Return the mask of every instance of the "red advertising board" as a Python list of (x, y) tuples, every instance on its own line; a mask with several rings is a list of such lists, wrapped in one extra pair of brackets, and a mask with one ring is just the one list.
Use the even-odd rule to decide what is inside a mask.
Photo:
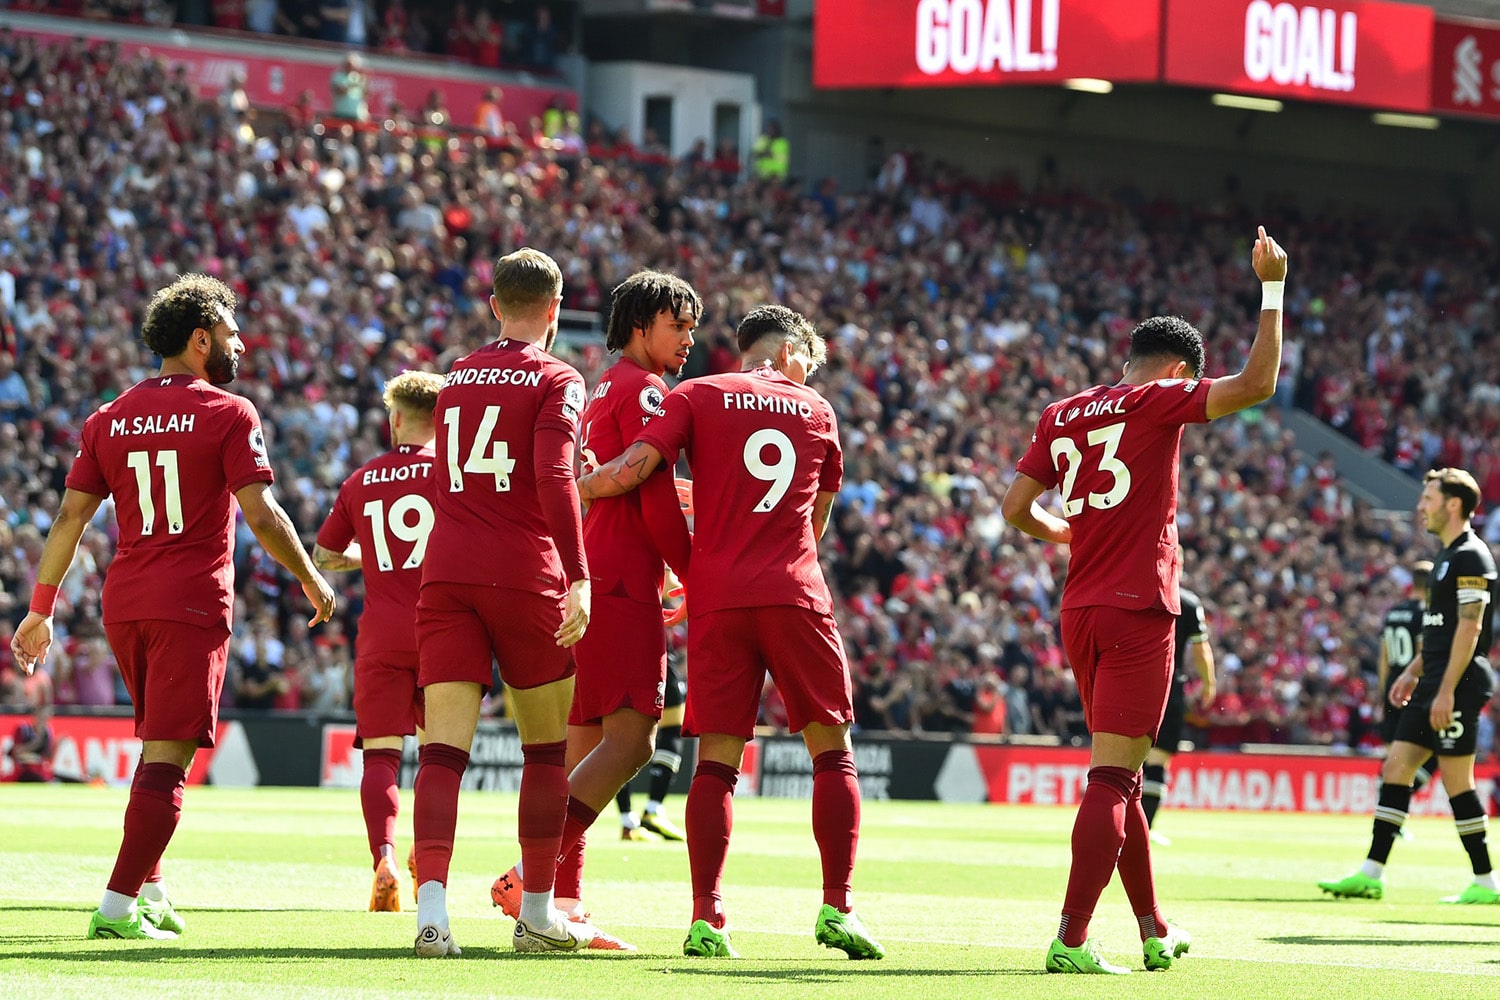
[(1430, 110), (1433, 18), (1431, 7), (1364, 0), (1328, 0), (1313, 4), (1259, 0), (1166, 0), (1164, 79), (1168, 83), (1265, 96), (1417, 112)]
[(1431, 104), (1435, 111), (1500, 118), (1500, 23), (1441, 19), (1435, 22), (1433, 48)]
[[(134, 719), (126, 717), (87, 717), (55, 716), (51, 722), (56, 740), (53, 771), (58, 777), (76, 781), (101, 780), (110, 785), (128, 785), (132, 780), (141, 752), (141, 742), (134, 736)], [(8, 780), (14, 765), (8, 756), (13, 726), (29, 717), (19, 716), (0, 717), (8, 725), (0, 736), (0, 780)], [(200, 749), (195, 756), (193, 766), (186, 779), (189, 784), (205, 784), (214, 754), (213, 749)], [(236, 723), (220, 721), (218, 736), (221, 742)]]
[[(1213, 809), (1356, 814), (1372, 814), (1377, 800), (1379, 762), (1366, 757), (1190, 753), (1174, 756), (1165, 805), (1173, 809)], [(989, 786), (989, 802), (1014, 804), (1075, 805), (1080, 801), (1089, 765), (1089, 753), (1082, 749), (997, 746), (975, 746), (976, 757)], [(1414, 794), (1410, 810), (1413, 815), (1450, 814), (1447, 800), (1434, 781)], [(1488, 801), (1488, 791), (1500, 775), (1500, 766), (1492, 762), (1475, 768), (1482, 801)]]
[(875, 87), (976, 86), (1048, 83), (1081, 76), (1124, 82), (1156, 80), (1159, 70), (1160, 0), (820, 0), (814, 7), (813, 81), (818, 88)]
[[(314, 106), (323, 113), (331, 109), (330, 75), (339, 67), (342, 56), (327, 50), (278, 45), (259, 45), (253, 55), (220, 39), (205, 36), (194, 38), (190, 45), (165, 44), (149, 38), (117, 40), (123, 57), (154, 56), (171, 65), (183, 65), (201, 95), (211, 97), (223, 90), (231, 76), (240, 76), (252, 104), (268, 107), (293, 105), (305, 89), (313, 94)], [(504, 117), (520, 123), (541, 114), (551, 101), (560, 98), (567, 108), (577, 107), (576, 93), (565, 86), (526, 86), (500, 81), (446, 75), (441, 66), (429, 66), (417, 60), (372, 59), (366, 64), (367, 102), (372, 118), (381, 118), (392, 100), (399, 100), (408, 115), (414, 118), (432, 90), (441, 90), (455, 125), (471, 127), (486, 89), (502, 84)], [(15, 31), (49, 43), (64, 43), (76, 36), (16, 26)]]

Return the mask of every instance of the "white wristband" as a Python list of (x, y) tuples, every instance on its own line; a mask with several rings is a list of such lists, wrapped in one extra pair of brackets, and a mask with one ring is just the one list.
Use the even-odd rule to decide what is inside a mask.
[(1262, 302), (1261, 307), (1262, 311), (1281, 311), (1283, 306), (1284, 288), (1284, 281), (1267, 281), (1262, 283)]

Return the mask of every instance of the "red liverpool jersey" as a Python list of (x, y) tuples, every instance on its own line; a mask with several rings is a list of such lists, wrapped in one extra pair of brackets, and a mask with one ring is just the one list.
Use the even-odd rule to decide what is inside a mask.
[(232, 493), (250, 484), (274, 482), (259, 418), (251, 402), (190, 375), (176, 374), (143, 380), (89, 416), (84, 423), (79, 450), (66, 481), (68, 488), (89, 494), (114, 497), (119, 536), (116, 556), (109, 566), (102, 598), (105, 623), (150, 619), (186, 622), (206, 627), (231, 625), (234, 573), (232, 557), (237, 505)]
[[(590, 505), (584, 520), (584, 539), (594, 594), (620, 596), (647, 603), (659, 604), (665, 566), (643, 519), (640, 491), (633, 491), (618, 497), (597, 500)], [(660, 414), (667, 388), (663, 380), (629, 359), (622, 359), (603, 374), (591, 396), (582, 421), (582, 456), (586, 469), (595, 469), (619, 456), (651, 418)]]
[(1177, 509), (1179, 447), (1184, 424), (1207, 422), (1207, 396), (1212, 380), (1168, 379), (1137, 385), (1097, 386), (1046, 407), (1039, 421), (1031, 444), (1018, 464), (1018, 471), (1049, 488), (1058, 487), (1072, 534), (1069, 568), (1061, 605), (1063, 610), (1100, 604), (1132, 610), (1158, 608), (1180, 614)]
[(434, 519), (434, 447), (402, 445), (369, 461), (345, 479), (330, 514), (318, 533), (317, 544), (333, 552), (343, 552), (355, 538), (359, 542), (365, 589), (364, 608), (359, 620), (358, 655), (416, 650), (414, 621), (423, 564)]
[(423, 581), (458, 583), (516, 589), (553, 597), (564, 596), (567, 586), (563, 566), (539, 502), (534, 464), (536, 431), (550, 428), (574, 435), (586, 400), (583, 378), (575, 369), (534, 345), (504, 339), (481, 348), (457, 362), (446, 377), (435, 410), (437, 469), (436, 518), (424, 564)]
[(795, 605), (826, 613), (832, 611), (831, 597), (820, 565), (811, 514), (816, 494), (840, 489), (843, 467), (835, 415), (830, 405), (815, 391), (766, 367), (749, 371), (708, 376), (682, 383), (664, 398), (662, 416), (652, 420), (636, 438), (660, 451), (669, 466), (683, 450), (693, 471), (696, 508), (692, 557), (687, 586), (692, 613), (773, 605)]

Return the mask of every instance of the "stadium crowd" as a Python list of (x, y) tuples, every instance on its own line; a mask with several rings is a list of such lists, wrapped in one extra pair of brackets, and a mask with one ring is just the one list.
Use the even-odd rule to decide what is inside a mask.
[(575, 4), (553, 0), (478, 0), (438, 5), (411, 4), (404, 0), (0, 0), (0, 8), (120, 23), (219, 29), (266, 35), (282, 35), (398, 55), (430, 55), (491, 69), (502, 68), (555, 73), (558, 55), (570, 46), (566, 23), (576, 11)]
[[(1256, 215), (1241, 203), (1191, 207), (1134, 191), (1087, 192), (1048, 173), (1030, 190), (1005, 176), (981, 180), (915, 154), (898, 152), (864, 191), (740, 180), (705, 156), (674, 161), (619, 141), (582, 150), (550, 141), (496, 149), (467, 137), (445, 142), (262, 111), (246, 118), (195, 94), (180, 75), (109, 47), (41, 46), (0, 31), (0, 641), (0, 703), (24, 700), (7, 652), (85, 415), (156, 368), (135, 333), (150, 293), (181, 272), (206, 270), (237, 289), (248, 350), (236, 387), (261, 410), (282, 501), (309, 545), (344, 475), (387, 446), (381, 392), (387, 379), (412, 366), (441, 370), (494, 335), (484, 304), (495, 256), (528, 243), (553, 253), (565, 269), (565, 308), (597, 312), (613, 285), (642, 266), (669, 270), (695, 284), (707, 309), (685, 377), (737, 367), (732, 325), (752, 306), (774, 300), (816, 318), (830, 341), (830, 363), (813, 381), (839, 411), (846, 477), (824, 556), (855, 676), (857, 725), (866, 730), (1084, 735), (1082, 713), (1055, 627), (1066, 554), (1007, 530), (998, 504), (1044, 403), (1117, 374), (1129, 328), (1149, 313), (1181, 313), (1205, 331), (1211, 374), (1237, 370), (1253, 331), (1259, 291), (1243, 264)], [(1279, 407), (1303, 406), (1419, 475), (1431, 462), (1472, 468), (1490, 498), (1500, 498), (1500, 361), (1487, 339), (1496, 324), (1496, 244), (1460, 229), (1276, 205), (1274, 223), (1295, 260), (1287, 308), (1288, 356), (1279, 404), (1187, 431), (1180, 506), (1186, 580), (1207, 600), (1222, 679), (1214, 705), (1190, 718), (1200, 744), (1287, 743), (1370, 746), (1379, 709), (1371, 684), (1383, 611), (1406, 593), (1409, 564), (1433, 549), (1411, 517), (1380, 515), (1348, 496), (1326, 458), (1298, 452)], [(237, 556), (239, 600), (226, 706), (346, 707), (361, 583), (346, 579), (338, 615), (306, 639), (303, 593), (243, 530)], [(48, 663), (58, 704), (125, 703), (99, 621), (99, 589), (114, 543), (106, 504), (60, 594), (57, 647)], [(595, 342), (563, 349), (592, 384), (608, 360)], [(1495, 752), (1493, 704), (1481, 752)], [(779, 720), (773, 692), (763, 721)]]

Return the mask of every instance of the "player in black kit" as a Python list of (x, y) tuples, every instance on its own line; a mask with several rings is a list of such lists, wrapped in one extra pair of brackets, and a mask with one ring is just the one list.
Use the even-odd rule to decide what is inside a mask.
[[(1422, 637), (1422, 620), (1427, 582), (1433, 565), (1430, 560), (1423, 559), (1413, 563), (1411, 591), (1414, 596), (1397, 603), (1389, 609), (1384, 619), (1377, 664), (1378, 689), (1384, 708), (1379, 730), (1382, 741), (1388, 745), (1395, 742), (1398, 722), (1403, 712), (1402, 707), (1389, 703), (1389, 692), (1395, 681), (1416, 656)], [(1435, 755), (1426, 760), (1416, 774), (1413, 785), (1415, 790), (1420, 790), (1431, 780), (1437, 768), (1437, 759)]]
[(1492, 868), (1486, 842), (1487, 819), (1475, 789), (1474, 772), (1478, 717), (1494, 689), (1495, 675), (1488, 660), (1497, 574), (1493, 553), (1471, 530), (1470, 521), (1481, 497), (1476, 480), (1463, 469), (1430, 470), (1417, 506), (1426, 528), (1443, 543), (1429, 578), (1421, 644), (1414, 658), (1392, 685), (1389, 703), (1404, 706), (1384, 767), (1369, 853), (1360, 869), (1344, 879), (1319, 883), (1320, 888), (1337, 896), (1380, 898), (1383, 894), (1383, 870), (1394, 840), (1405, 820), (1418, 765), (1435, 751), (1462, 844), (1470, 858), (1474, 879), (1462, 892), (1441, 902), (1467, 904), (1500, 903), (1500, 884)]
[[(1174, 675), (1165, 712), (1155, 740), (1147, 755), (1142, 778), (1142, 805), (1149, 828), (1165, 794), (1172, 756), (1176, 753), (1181, 738), (1186, 706), (1186, 688), (1189, 677), (1185, 662), (1190, 658), (1201, 684), (1198, 694), (1199, 707), (1206, 709), (1214, 699), (1216, 691), (1215, 666), (1206, 617), (1200, 598), (1190, 590), (1179, 586), (1181, 610), (1176, 622)], [(1171, 843), (1166, 837), (1153, 831), (1151, 841), (1165, 846)]]
[(655, 749), (647, 766), (650, 781), (647, 807), (638, 817), (631, 808), (631, 790), (628, 783), (617, 793), (616, 801), (620, 814), (623, 840), (663, 839), (670, 841), (685, 841), (685, 833), (662, 813), (661, 805), (681, 764), (681, 729), (685, 699), (685, 682), (673, 654), (669, 654), (664, 693), (664, 705), (656, 739)]

